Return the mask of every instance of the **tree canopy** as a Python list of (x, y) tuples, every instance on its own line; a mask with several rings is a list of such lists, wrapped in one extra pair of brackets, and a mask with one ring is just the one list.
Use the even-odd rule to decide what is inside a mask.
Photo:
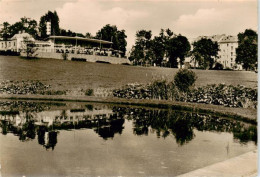
[(184, 63), (184, 60), (190, 50), (190, 44), (187, 38), (179, 34), (180, 35), (174, 35), (174, 33), (169, 29), (161, 29), (161, 30), (158, 36), (155, 36), (152, 40), (152, 33), (151, 31), (143, 30), (137, 31), (136, 36), (136, 41), (134, 46), (132, 49), (131, 53), (130, 60), (132, 60), (137, 64), (143, 64), (154, 63), (157, 65), (162, 65), (162, 63), (165, 57), (169, 57), (169, 65), (172, 67), (178, 67), (178, 58), (181, 65)]
[(29, 18), (24, 17), (20, 19), (21, 20), (17, 22), (12, 25), (11, 26), (8, 22), (4, 22), (3, 25), (3, 27), (1, 31), (0, 32), (1, 37), (5, 39), (10, 38), (16, 34), (23, 31), (30, 34), (35, 38), (39, 37), (38, 36), (37, 29), (37, 21)]
[(244, 69), (248, 70), (249, 69), (253, 69), (258, 66), (256, 65), (257, 61), (257, 39), (258, 37), (256, 32), (250, 29), (246, 29), (245, 32), (241, 33), (238, 34), (238, 47), (236, 50), (236, 61), (238, 64), (242, 64)]
[(195, 61), (198, 62), (199, 66), (205, 69), (211, 69), (213, 68), (214, 60), (218, 55), (219, 47), (217, 42), (213, 42), (211, 39), (203, 38), (193, 43), (193, 47), (192, 56)]
[(123, 52), (123, 56), (125, 55), (127, 42), (126, 39), (127, 37), (125, 33), (125, 30), (118, 30), (117, 26), (113, 25), (107, 24), (99, 30), (96, 34), (95, 38), (108, 41), (112, 41), (113, 42), (112, 47), (113, 49), (122, 51)]
[(179, 35), (177, 36), (172, 37), (174, 38), (170, 38), (166, 47), (167, 53), (168, 51), (169, 61), (172, 67), (177, 68), (178, 66), (178, 60), (177, 60), (179, 57), (179, 64), (181, 65), (185, 64), (184, 63), (185, 58), (190, 50), (191, 47), (189, 42), (187, 38), (185, 36)]
[(151, 40), (152, 34), (151, 30), (141, 30), (136, 32), (136, 38), (135, 45), (132, 50), (130, 57), (130, 60), (133, 60), (135, 65), (142, 64), (140, 65), (147, 64), (151, 59), (152, 61), (152, 55), (151, 50), (152, 42)]
[(47, 37), (46, 28), (46, 22), (51, 22), (51, 35), (59, 35), (60, 33), (59, 22), (59, 18), (57, 13), (55, 10), (54, 12), (48, 11), (47, 13), (40, 18), (39, 29), (39, 30), (41, 34), (41, 38), (45, 38)]

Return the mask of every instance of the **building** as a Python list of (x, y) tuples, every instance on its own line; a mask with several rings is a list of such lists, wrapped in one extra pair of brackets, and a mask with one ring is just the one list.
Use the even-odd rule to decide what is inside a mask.
[(6, 51), (19, 52), (26, 48), (26, 43), (29, 41), (35, 41), (33, 37), (30, 34), (26, 33), (18, 33), (20, 34), (16, 34), (10, 39), (4, 40), (0, 40), (0, 51)]
[(237, 69), (242, 69), (241, 66), (237, 65), (235, 61), (236, 57), (236, 49), (238, 46), (238, 41), (237, 36), (223, 36), (220, 41), (218, 41), (220, 51), (219, 52), (219, 57), (217, 61), (222, 64), (224, 68)]
[[(236, 49), (238, 46), (238, 41), (237, 36), (234, 36), (222, 34), (222, 35), (203, 36), (200, 36), (190, 41), (191, 45), (194, 42), (199, 40), (203, 38), (211, 39), (213, 42), (217, 42), (219, 46), (219, 48), (218, 57), (214, 59), (215, 61), (221, 64), (222, 64), (224, 69), (229, 69), (242, 70), (242, 66), (238, 64), (237, 65), (235, 61), (236, 57)], [(192, 66), (198, 65), (192, 60), (192, 59), (190, 56), (186, 61), (190, 62)]]

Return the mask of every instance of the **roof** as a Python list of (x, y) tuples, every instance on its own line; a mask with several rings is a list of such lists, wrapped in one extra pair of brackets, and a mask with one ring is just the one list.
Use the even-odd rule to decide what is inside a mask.
[(194, 41), (197, 41), (203, 38), (210, 39), (214, 42), (223, 43), (238, 42), (237, 36), (233, 36), (229, 35), (227, 36), (224, 34), (219, 35), (205, 36), (200, 36), (195, 39)]
[(50, 36), (47, 38), (52, 39), (57, 39), (70, 40), (74, 40), (85, 41), (97, 43), (106, 44), (112, 44), (112, 42), (103, 40), (95, 39), (86, 38), (82, 37), (78, 37), (62, 36)]
[(233, 36), (229, 35), (230, 36), (225, 36), (218, 42), (221, 43), (227, 43), (238, 42), (238, 40), (237, 36)]

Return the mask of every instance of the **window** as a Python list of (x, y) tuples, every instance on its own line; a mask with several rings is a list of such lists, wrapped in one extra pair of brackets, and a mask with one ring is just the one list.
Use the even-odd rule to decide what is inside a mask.
[(231, 46), (231, 50), (233, 50), (233, 46)]
[(231, 56), (233, 56), (233, 52), (231, 52)]
[(230, 44), (227, 44), (227, 48), (229, 45)]

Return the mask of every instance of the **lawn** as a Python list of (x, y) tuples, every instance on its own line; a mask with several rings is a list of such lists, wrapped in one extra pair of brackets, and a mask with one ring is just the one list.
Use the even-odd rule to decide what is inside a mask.
[[(174, 76), (178, 69), (154, 67), (143, 67), (120, 65), (71, 61), (67, 61), (51, 59), (39, 59), (29, 60), (11, 56), (0, 56), (0, 82), (8, 80), (12, 81), (31, 80), (38, 80), (46, 84), (50, 84), (54, 90), (76, 90), (92, 88), (92, 89), (103, 88), (111, 89), (120, 87), (129, 83), (143, 83), (145, 84), (157, 79), (165, 79), (172, 82)], [(196, 82), (196, 86), (201, 86), (209, 84), (215, 84), (222, 83), (236, 85), (238, 84), (253, 88), (257, 88), (257, 73), (246, 71), (224, 71), (202, 70), (194, 70), (198, 77)]]

